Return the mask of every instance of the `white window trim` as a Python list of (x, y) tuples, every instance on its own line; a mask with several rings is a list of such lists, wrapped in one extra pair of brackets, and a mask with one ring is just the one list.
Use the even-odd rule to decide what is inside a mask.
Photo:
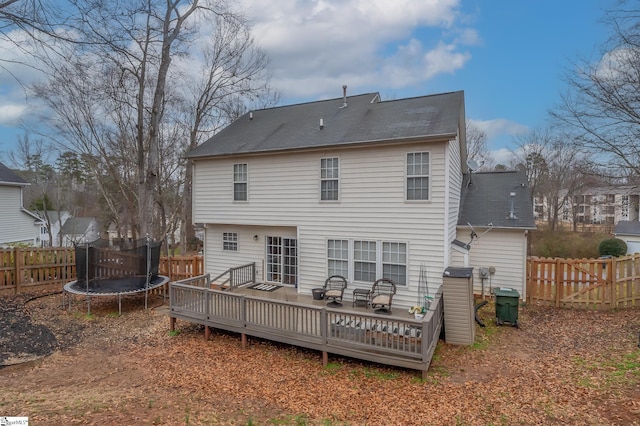
[[(233, 163), (232, 174), (232, 203), (248, 203), (249, 199), (249, 163)], [(235, 188), (235, 183), (244, 183), (246, 186), (246, 200), (236, 200), (235, 193), (236, 195)], [(246, 165), (246, 180), (237, 182), (235, 180), (235, 165)]]
[[(222, 251), (229, 252), (238, 252), (238, 249), (239, 237), (237, 232), (223, 232), (222, 237)], [(232, 249), (225, 248), (225, 244), (235, 244), (235, 249), (236, 250)], [(227, 236), (231, 236), (236, 239), (231, 239), (227, 240), (226, 238)]]
[[(320, 159), (318, 172), (319, 182), (318, 190), (319, 190), (318, 198), (321, 203), (339, 203), (341, 199), (341, 158), (337, 156), (329, 156), (327, 157), (323, 157)], [(336, 200), (322, 200), (322, 184), (323, 180), (336, 180), (337, 182), (337, 186), (338, 196)], [(322, 178), (322, 160), (327, 160), (329, 159), (336, 159), (338, 163), (338, 177), (329, 179), (325, 178), (325, 179)]]
[[(423, 151), (409, 151), (405, 153), (404, 158), (404, 198), (405, 202), (410, 203), (426, 203), (431, 201), (432, 189), (432, 156), (431, 151), (421, 150)], [(427, 187), (428, 195), (427, 199), (413, 200), (408, 199), (407, 193), (408, 189), (408, 177), (428, 177), (428, 185)], [(416, 154), (419, 153), (424, 153), (428, 154), (428, 166), (429, 174), (425, 175), (413, 175), (409, 176), (407, 172), (408, 165), (407, 160), (408, 154)]]
[(362, 281), (357, 281), (354, 279), (355, 275), (355, 254), (354, 256), (355, 241), (371, 241), (376, 243), (376, 279), (382, 278), (383, 274), (383, 252), (383, 243), (395, 243), (404, 244), (406, 248), (406, 259), (405, 284), (396, 283), (398, 287), (407, 288), (409, 287), (409, 281), (410, 269), (409, 265), (410, 253), (410, 246), (408, 241), (394, 240), (384, 240), (373, 238), (351, 238), (329, 237), (325, 239), (325, 270), (328, 274), (329, 268), (329, 260), (327, 250), (329, 240), (344, 240), (348, 241), (348, 276), (346, 278), (348, 282), (366, 285), (370, 285), (374, 282)]

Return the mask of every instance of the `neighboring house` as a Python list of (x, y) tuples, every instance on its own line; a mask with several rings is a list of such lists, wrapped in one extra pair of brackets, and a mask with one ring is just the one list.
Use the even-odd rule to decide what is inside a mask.
[(619, 221), (615, 228), (614, 235), (618, 238), (626, 242), (627, 246), (627, 254), (631, 254), (640, 253), (640, 222), (636, 221)]
[(120, 229), (116, 222), (111, 222), (107, 230), (108, 237), (110, 245), (116, 243), (121, 240), (132, 240), (133, 236), (132, 235), (132, 231), (128, 228), (124, 230), (120, 226)]
[[(247, 113), (187, 155), (193, 162), (193, 221), (203, 225), (205, 232), (205, 271), (215, 277), (229, 268), (255, 262), (258, 280), (297, 287), (299, 293), (311, 294), (313, 288), (321, 287), (329, 275), (340, 274), (348, 279), (345, 299), (350, 300), (354, 288), (369, 289), (376, 278), (392, 278), (398, 285), (393, 304), (408, 307), (419, 303), (423, 285), (433, 294), (441, 284), (444, 269), (463, 257), (453, 249), (453, 242), (463, 230), (458, 229), (461, 195), (467, 159), (465, 128), (464, 94), (460, 91), (450, 93), (381, 102), (377, 93), (258, 110)], [(516, 243), (526, 248), (522, 240), (524, 233), (521, 228), (513, 242), (499, 239), (510, 251)], [(512, 259), (517, 272), (521, 273), (526, 254), (520, 250), (521, 258)], [(506, 263), (499, 273), (509, 276)], [(475, 260), (473, 247), (468, 259)]]
[(72, 217), (67, 219), (62, 228), (63, 246), (70, 247), (76, 244), (80, 244), (97, 240), (100, 236), (100, 232), (96, 218), (86, 217)]
[(41, 221), (38, 216), (23, 207), (23, 188), (29, 184), (0, 162), (0, 247), (4, 247), (16, 244), (24, 244), (32, 246), (36, 246), (40, 233)]
[[(40, 247), (47, 247), (51, 246), (56, 247), (63, 245), (61, 234), (62, 228), (68, 219), (73, 216), (67, 211), (52, 211), (41, 212), (40, 214), (43, 224), (42, 222), (40, 233)], [(51, 233), (51, 241), (49, 239)]]
[(530, 190), (527, 183), (527, 178), (524, 172), (508, 171), (510, 172), (483, 172), (466, 175), (463, 187), (461, 207), (458, 223), (457, 239), (454, 244), (454, 253), (453, 266), (474, 266), (474, 289), (477, 294), (489, 295), (491, 290), (497, 287), (506, 287), (516, 289), (524, 298), (526, 289), (527, 232), (536, 228)]

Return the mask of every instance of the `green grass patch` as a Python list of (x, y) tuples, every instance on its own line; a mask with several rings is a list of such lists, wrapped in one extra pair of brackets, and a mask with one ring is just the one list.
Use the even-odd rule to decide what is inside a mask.
[(334, 362), (329, 362), (324, 368), (325, 371), (330, 374), (336, 374), (343, 368), (342, 364)]
[(572, 362), (583, 371), (583, 374), (579, 374), (577, 378), (577, 385), (590, 388), (599, 388), (611, 386), (638, 383), (640, 380), (640, 350), (633, 351), (615, 359), (609, 359), (593, 361), (589, 361), (581, 357), (573, 357)]
[(301, 415), (289, 416), (282, 419), (270, 419), (269, 422), (270, 424), (279, 425), (307, 425), (309, 421), (308, 417), (304, 414), (299, 414)]
[(180, 330), (173, 330), (168, 332), (170, 336), (174, 337), (179, 335), (180, 334)]

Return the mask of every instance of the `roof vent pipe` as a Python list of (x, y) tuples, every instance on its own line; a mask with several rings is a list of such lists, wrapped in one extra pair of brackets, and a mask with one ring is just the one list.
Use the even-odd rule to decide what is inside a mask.
[(320, 118), (320, 126), (319, 124), (320, 129), (323, 129), (324, 127), (324, 123), (323, 118)]
[(346, 108), (347, 106), (347, 97), (346, 99), (347, 94), (346, 93), (347, 89), (347, 85), (344, 85), (342, 86), (343, 90), (343, 105), (339, 108)]
[(253, 113), (251, 110), (249, 114), (249, 119), (252, 120), (253, 118)]

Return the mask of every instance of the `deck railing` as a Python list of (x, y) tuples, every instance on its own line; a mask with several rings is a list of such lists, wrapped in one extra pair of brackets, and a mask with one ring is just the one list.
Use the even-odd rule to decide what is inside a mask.
[(424, 318), (420, 320), (381, 316), (372, 312), (360, 312), (302, 303), (268, 299), (193, 285), (194, 280), (170, 283), (170, 315), (172, 319), (172, 328), (176, 318), (230, 331), (240, 333), (244, 343), (247, 335), (322, 351), (324, 363), (330, 353), (396, 366), (420, 370), (426, 373), (438, 341), (443, 319), (442, 293), (439, 291)]
[(211, 284), (219, 288), (236, 288), (242, 285), (255, 282), (256, 277), (255, 268), (255, 261), (241, 266), (230, 268), (217, 276), (211, 280)]

